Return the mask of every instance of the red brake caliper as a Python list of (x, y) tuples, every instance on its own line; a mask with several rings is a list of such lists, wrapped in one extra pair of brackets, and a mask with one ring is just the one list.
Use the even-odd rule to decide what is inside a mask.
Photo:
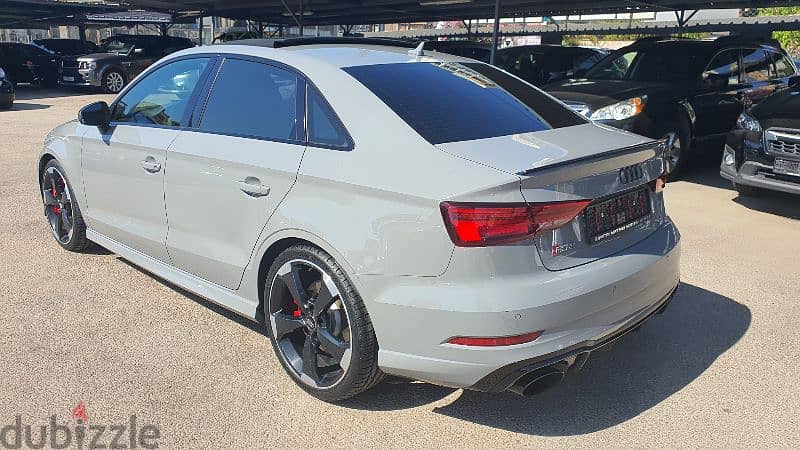
[(292, 312), (292, 316), (297, 318), (301, 317), (301, 310), (297, 300), (293, 299), (292, 300), (295, 306), (295, 308)]
[[(52, 208), (53, 212), (57, 214), (60, 214), (61, 211), (58, 205), (53, 205)], [(51, 189), (51, 194), (53, 195), (54, 199), (57, 199), (57, 192), (55, 188), (55, 185), (53, 185), (53, 186)]]

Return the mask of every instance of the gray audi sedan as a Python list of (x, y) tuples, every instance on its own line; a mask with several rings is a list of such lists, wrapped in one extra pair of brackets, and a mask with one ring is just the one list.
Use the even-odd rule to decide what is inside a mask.
[(101, 102), (84, 107), (76, 120), (58, 127), (46, 138), (38, 169), (44, 212), (56, 241), (66, 250), (82, 251), (95, 242), (167, 281), (265, 325), (279, 360), (292, 380), (312, 395), (336, 402), (364, 392), (388, 374), (449, 386), (492, 392), (509, 390), (528, 396), (556, 384), (569, 371), (578, 369), (592, 351), (620, 337), (666, 307), (679, 283), (679, 233), (664, 210), (664, 143), (592, 123), (533, 86), (490, 65), (397, 42), (360, 38), (310, 38), (272, 41), (259, 40), (183, 50), (161, 60), (130, 83), (111, 105)]

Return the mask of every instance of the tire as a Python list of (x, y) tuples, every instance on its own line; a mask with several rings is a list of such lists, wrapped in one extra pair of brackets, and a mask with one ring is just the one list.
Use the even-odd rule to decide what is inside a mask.
[(125, 76), (120, 70), (112, 69), (104, 73), (102, 77), (102, 90), (108, 94), (117, 94), (122, 91), (127, 83)]
[(762, 194), (762, 190), (758, 188), (752, 186), (735, 183), (733, 183), (734, 187), (740, 196), (751, 197), (757, 197)]
[(336, 402), (353, 397), (371, 388), (384, 378), (377, 364), (378, 345), (369, 315), (361, 298), (342, 268), (330, 255), (318, 248), (307, 244), (297, 244), (280, 253), (268, 271), (264, 292), (264, 318), (274, 350), (285, 371), (296, 384), (313, 396), (327, 402)]
[(91, 242), (86, 238), (86, 227), (76, 197), (63, 169), (54, 158), (45, 165), (40, 178), (42, 181), (41, 185), (44, 213), (56, 242), (67, 251), (80, 252), (91, 246)]
[(672, 143), (671, 147), (667, 151), (668, 164), (670, 165), (669, 172), (669, 181), (673, 181), (679, 179), (690, 158), (691, 142), (691, 130), (688, 122), (684, 117), (679, 120), (664, 127), (664, 131), (661, 136), (662, 139), (668, 139), (668, 145)]

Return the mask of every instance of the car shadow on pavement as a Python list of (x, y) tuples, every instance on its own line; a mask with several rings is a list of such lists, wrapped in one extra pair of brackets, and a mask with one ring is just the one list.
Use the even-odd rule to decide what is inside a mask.
[(36, 103), (23, 103), (15, 102), (12, 107), (9, 111), (16, 111), (35, 110), (48, 109), (51, 105), (40, 104)]
[[(464, 390), (452, 403), (433, 409), (437, 413), (467, 421), (518, 433), (547, 436), (560, 436), (586, 434), (608, 428), (626, 421), (657, 405), (692, 382), (711, 366), (718, 357), (732, 347), (745, 333), (750, 326), (751, 314), (748, 308), (726, 297), (683, 282), (676, 296), (664, 314), (655, 316), (638, 331), (622, 338), (608, 351), (594, 352), (581, 372), (569, 374), (561, 385), (536, 397), (523, 397), (508, 393), (484, 393)], [(350, 408), (373, 410), (392, 410), (416, 407), (435, 402), (451, 394), (454, 390), (411, 381), (403, 383), (383, 384), (341, 405)]]
[(797, 195), (779, 192), (769, 191), (763, 191), (757, 197), (740, 195), (733, 199), (734, 202), (749, 209), (794, 219), (800, 220), (800, 202)]
[(16, 100), (21, 101), (30, 100), (49, 99), (63, 97), (69, 97), (85, 95), (91, 95), (97, 93), (90, 90), (74, 90), (58, 88), (45, 88), (34, 86), (18, 86), (16, 90)]

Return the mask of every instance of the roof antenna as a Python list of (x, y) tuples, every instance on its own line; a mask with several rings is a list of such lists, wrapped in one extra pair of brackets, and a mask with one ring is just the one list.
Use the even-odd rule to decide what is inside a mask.
[(422, 40), (419, 44), (415, 49), (407, 51), (409, 55), (417, 57), (421, 57), (425, 55), (423, 49), (426, 42)]

